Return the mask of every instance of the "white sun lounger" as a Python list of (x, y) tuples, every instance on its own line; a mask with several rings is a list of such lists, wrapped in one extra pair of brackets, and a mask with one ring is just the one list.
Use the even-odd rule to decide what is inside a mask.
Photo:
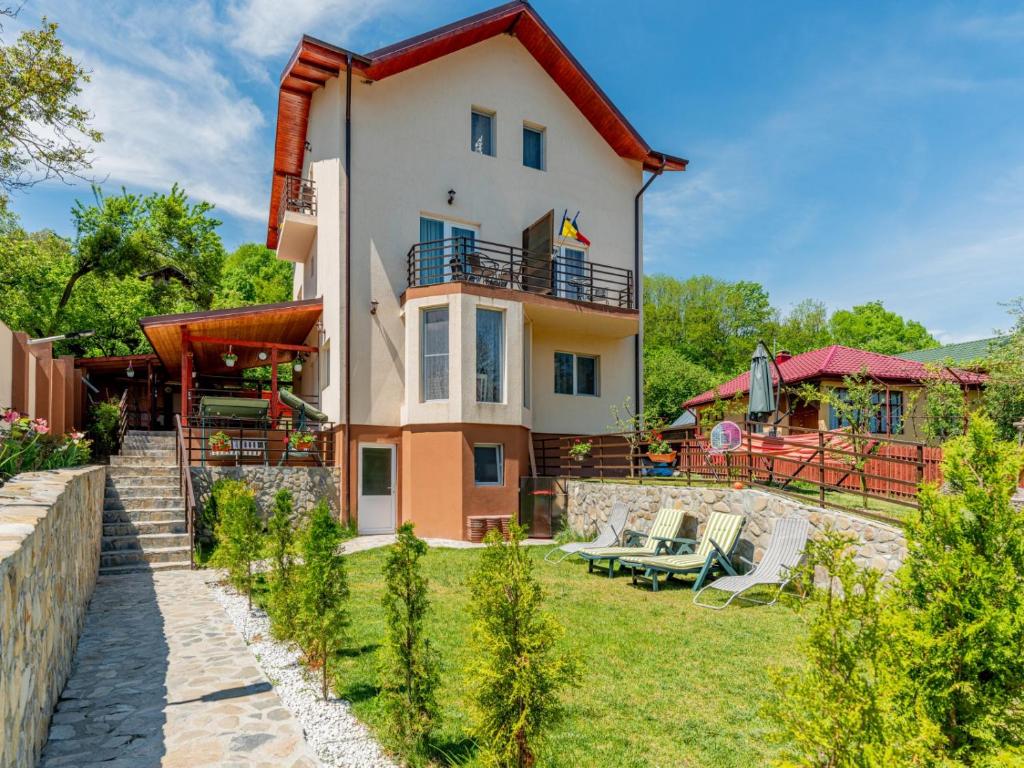
[(544, 559), (551, 563), (557, 563), (588, 548), (613, 546), (617, 544), (620, 536), (625, 527), (628, 516), (628, 509), (623, 503), (615, 503), (612, 507), (607, 523), (598, 523), (598, 536), (591, 542), (570, 542), (548, 552)]
[[(734, 599), (765, 605), (773, 605), (791, 578), (792, 571), (800, 564), (810, 532), (810, 522), (803, 518), (785, 518), (776, 522), (769, 547), (761, 561), (747, 574), (719, 578), (702, 589), (694, 595), (694, 604), (718, 610), (726, 607)], [(746, 591), (756, 586), (777, 585), (778, 589), (772, 599), (767, 602), (741, 595)], [(701, 595), (712, 588), (729, 594), (728, 599), (721, 605), (701, 602)]]

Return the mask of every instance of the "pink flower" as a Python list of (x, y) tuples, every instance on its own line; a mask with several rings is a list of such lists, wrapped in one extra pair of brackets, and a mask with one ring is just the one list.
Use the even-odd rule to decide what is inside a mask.
[(9, 424), (12, 423), (20, 418), (20, 414), (16, 410), (12, 409), (8, 409), (3, 416), (3, 421)]
[(47, 434), (50, 430), (46, 419), (38, 418), (32, 422), (32, 429), (38, 434), (43, 435)]
[(83, 432), (73, 431), (69, 434), (72, 441), (77, 442), (81, 440), (86, 436)]

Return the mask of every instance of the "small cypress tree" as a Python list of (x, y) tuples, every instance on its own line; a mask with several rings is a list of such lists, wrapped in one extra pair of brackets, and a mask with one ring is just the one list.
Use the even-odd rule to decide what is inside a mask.
[(270, 576), (268, 605), (272, 634), (281, 639), (290, 639), (294, 636), (295, 625), (296, 605), (294, 597), (294, 547), (295, 531), (293, 521), (293, 501), (291, 492), (286, 489), (280, 489), (275, 496), (274, 511), (268, 521), (268, 537), (272, 570)]
[(559, 714), (558, 690), (576, 677), (576, 664), (559, 645), (563, 630), (550, 614), (542, 610), (543, 592), (532, 572), (532, 562), (526, 549), (520, 545), (525, 531), (513, 523), (508, 541), (503, 541), (499, 531), (491, 531), (485, 539), (487, 545), (478, 567), (470, 578), (472, 627), (471, 695), (477, 733), (490, 763), (501, 768), (527, 768), (535, 764), (535, 742)]
[(437, 656), (425, 635), (424, 624), (429, 608), (426, 579), (421, 573), (420, 560), (427, 550), (425, 542), (415, 537), (413, 523), (404, 523), (398, 530), (396, 543), (389, 549), (384, 567), (385, 594), (382, 600), (387, 626), (381, 681), (390, 732), (414, 759), (425, 758), (427, 740), (434, 726), (438, 712), (435, 692), (439, 682)]
[(322, 500), (315, 505), (301, 537), (300, 548), (303, 558), (303, 564), (297, 584), (297, 597), (296, 636), (308, 662), (321, 668), (321, 690), (324, 700), (329, 696), (329, 661), (340, 648), (344, 640), (349, 619), (345, 603), (349, 595), (344, 560), (338, 549), (343, 537), (342, 528), (332, 515), (326, 502)]
[(942, 733), (946, 757), (974, 766), (1002, 751), (1024, 748), (1024, 654), (1024, 515), (1011, 504), (1022, 462), (1021, 450), (1011, 443), (999, 441), (994, 421), (979, 415), (973, 418), (966, 435), (950, 440), (944, 447), (943, 474), (948, 488), (925, 486), (920, 495), (921, 515), (908, 526), (908, 553), (897, 588), (903, 626), (900, 654), (908, 681), (905, 687), (905, 707), (920, 706)]
[(218, 489), (217, 500), (218, 518), (215, 529), (217, 548), (212, 559), (214, 565), (226, 568), (232, 585), (247, 595), (250, 611), (252, 606), (253, 562), (259, 558), (262, 542), (262, 527), (256, 504), (253, 490), (241, 481), (232, 480), (224, 482)]

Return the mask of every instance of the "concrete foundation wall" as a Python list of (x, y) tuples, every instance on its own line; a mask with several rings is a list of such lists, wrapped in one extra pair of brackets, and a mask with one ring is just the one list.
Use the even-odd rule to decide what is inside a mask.
[(754, 562), (759, 562), (770, 542), (775, 520), (786, 517), (801, 517), (809, 519), (815, 532), (830, 526), (857, 536), (857, 560), (860, 565), (874, 567), (889, 578), (902, 563), (908, 549), (902, 530), (897, 527), (841, 511), (810, 506), (782, 496), (754, 489), (660, 486), (568, 481), (567, 517), (570, 528), (577, 533), (588, 535), (595, 533), (598, 521), (606, 521), (615, 502), (624, 503), (631, 512), (626, 527), (643, 532), (648, 531), (658, 510), (663, 507), (683, 508), (687, 513), (683, 536), (697, 538), (711, 512), (720, 511), (743, 515), (746, 521), (736, 553)]
[(0, 768), (33, 768), (45, 743), (52, 711), (68, 677), (87, 607), (95, 586), (100, 556), (105, 469), (96, 466), (21, 474), (0, 488), (0, 727)]

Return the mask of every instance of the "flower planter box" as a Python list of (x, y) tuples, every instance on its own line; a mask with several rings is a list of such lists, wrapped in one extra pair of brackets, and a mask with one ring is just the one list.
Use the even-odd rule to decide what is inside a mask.
[(665, 453), (663, 454), (652, 453), (648, 452), (647, 456), (653, 463), (671, 463), (675, 460), (676, 452)]

